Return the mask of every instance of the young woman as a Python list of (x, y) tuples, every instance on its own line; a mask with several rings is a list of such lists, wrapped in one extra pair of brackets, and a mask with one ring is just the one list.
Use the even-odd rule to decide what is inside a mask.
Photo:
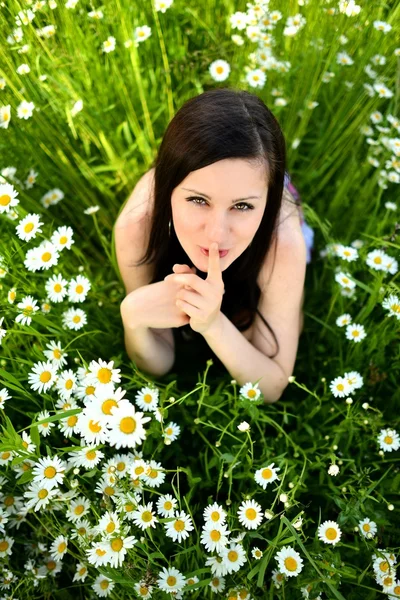
[(299, 196), (286, 171), (286, 154), (284, 136), (276, 119), (259, 97), (248, 92), (229, 88), (209, 90), (189, 100), (180, 109), (168, 125), (152, 168), (138, 184), (117, 220), (115, 231), (117, 261), (127, 292), (121, 306), (127, 353), (138, 367), (151, 374), (164, 375), (174, 366), (181, 378), (180, 368), (192, 364), (201, 369), (205, 368), (204, 361), (211, 357), (223, 373), (227, 371), (241, 385), (257, 381), (267, 403), (279, 399), (293, 371), (303, 319), (304, 284), (306, 265), (310, 260), (313, 232), (304, 221)]

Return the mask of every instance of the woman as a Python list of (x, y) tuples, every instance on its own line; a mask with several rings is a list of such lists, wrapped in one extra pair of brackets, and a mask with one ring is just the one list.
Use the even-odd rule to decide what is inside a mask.
[[(305, 268), (310, 259), (312, 232), (304, 222), (298, 194), (285, 170), (286, 160), (285, 140), (277, 120), (258, 97), (246, 91), (224, 88), (207, 91), (187, 101), (174, 116), (167, 128), (154, 163), (154, 195), (148, 244), (144, 256), (136, 265), (152, 264), (151, 284), (137, 294), (136, 315), (142, 314), (141, 327), (171, 328), (177, 351), (174, 371), (193, 363), (202, 369), (204, 359), (212, 358), (223, 373), (227, 371), (242, 385), (246, 382), (260, 380), (259, 386), (267, 402), (275, 402), (281, 395), (294, 366), (302, 320)], [(166, 292), (174, 287), (172, 299), (183, 304), (172, 308), (187, 317), (185, 324), (173, 322), (172, 314), (159, 304), (160, 289), (150, 288), (159, 282), (164, 282), (163, 297), (170, 298)], [(168, 312), (171, 317), (160, 326), (160, 319)], [(212, 254), (212, 243), (218, 243), (218, 253)]]

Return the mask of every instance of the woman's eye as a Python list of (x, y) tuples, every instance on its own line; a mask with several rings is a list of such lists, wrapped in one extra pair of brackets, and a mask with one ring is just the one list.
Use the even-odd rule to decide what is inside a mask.
[[(239, 203), (235, 205), (235, 209), (239, 206), (243, 206), (247, 208), (242, 208), (238, 209), (239, 212), (246, 212), (253, 209), (254, 208), (251, 204), (245, 203)], [(205, 206), (194, 201), (198, 200), (202, 202), (206, 202), (203, 198), (197, 197), (189, 197), (191, 198), (187, 198), (187, 201), (194, 203), (192, 204), (197, 204), (200, 206)]]

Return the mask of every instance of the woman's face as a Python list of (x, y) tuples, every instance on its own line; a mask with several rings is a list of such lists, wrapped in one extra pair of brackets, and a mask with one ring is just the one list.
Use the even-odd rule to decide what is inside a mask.
[[(229, 267), (248, 247), (256, 234), (264, 213), (268, 189), (265, 166), (256, 163), (252, 164), (242, 159), (235, 158), (222, 160), (190, 173), (172, 192), (171, 201), (173, 226), (180, 244), (198, 270), (208, 272), (208, 256), (202, 252), (201, 248), (208, 250), (213, 242), (217, 242), (220, 250), (220, 262), (222, 271)], [(221, 256), (221, 250), (229, 250), (225, 256)]]

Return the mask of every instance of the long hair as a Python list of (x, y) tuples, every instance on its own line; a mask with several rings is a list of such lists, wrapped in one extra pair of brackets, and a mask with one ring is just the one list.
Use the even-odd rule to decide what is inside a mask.
[[(220, 309), (242, 332), (251, 327), (257, 312), (273, 336), (277, 347), (274, 357), (279, 351), (279, 344), (272, 329), (257, 308), (261, 292), (256, 280), (270, 248), (274, 245), (274, 265), (276, 250), (276, 235), (284, 188), (284, 179), (286, 167), (286, 149), (284, 137), (277, 120), (261, 99), (246, 91), (228, 88), (220, 88), (207, 91), (188, 100), (177, 112), (167, 127), (154, 163), (154, 208), (147, 251), (137, 266), (152, 263), (154, 268), (152, 283), (161, 281), (171, 272), (175, 263), (193, 265), (177, 239), (172, 220), (171, 196), (174, 189), (192, 172), (224, 159), (239, 158), (265, 165), (268, 188), (266, 207), (259, 227), (250, 245), (223, 273), (225, 291)], [(205, 278), (207, 274), (197, 273)]]

